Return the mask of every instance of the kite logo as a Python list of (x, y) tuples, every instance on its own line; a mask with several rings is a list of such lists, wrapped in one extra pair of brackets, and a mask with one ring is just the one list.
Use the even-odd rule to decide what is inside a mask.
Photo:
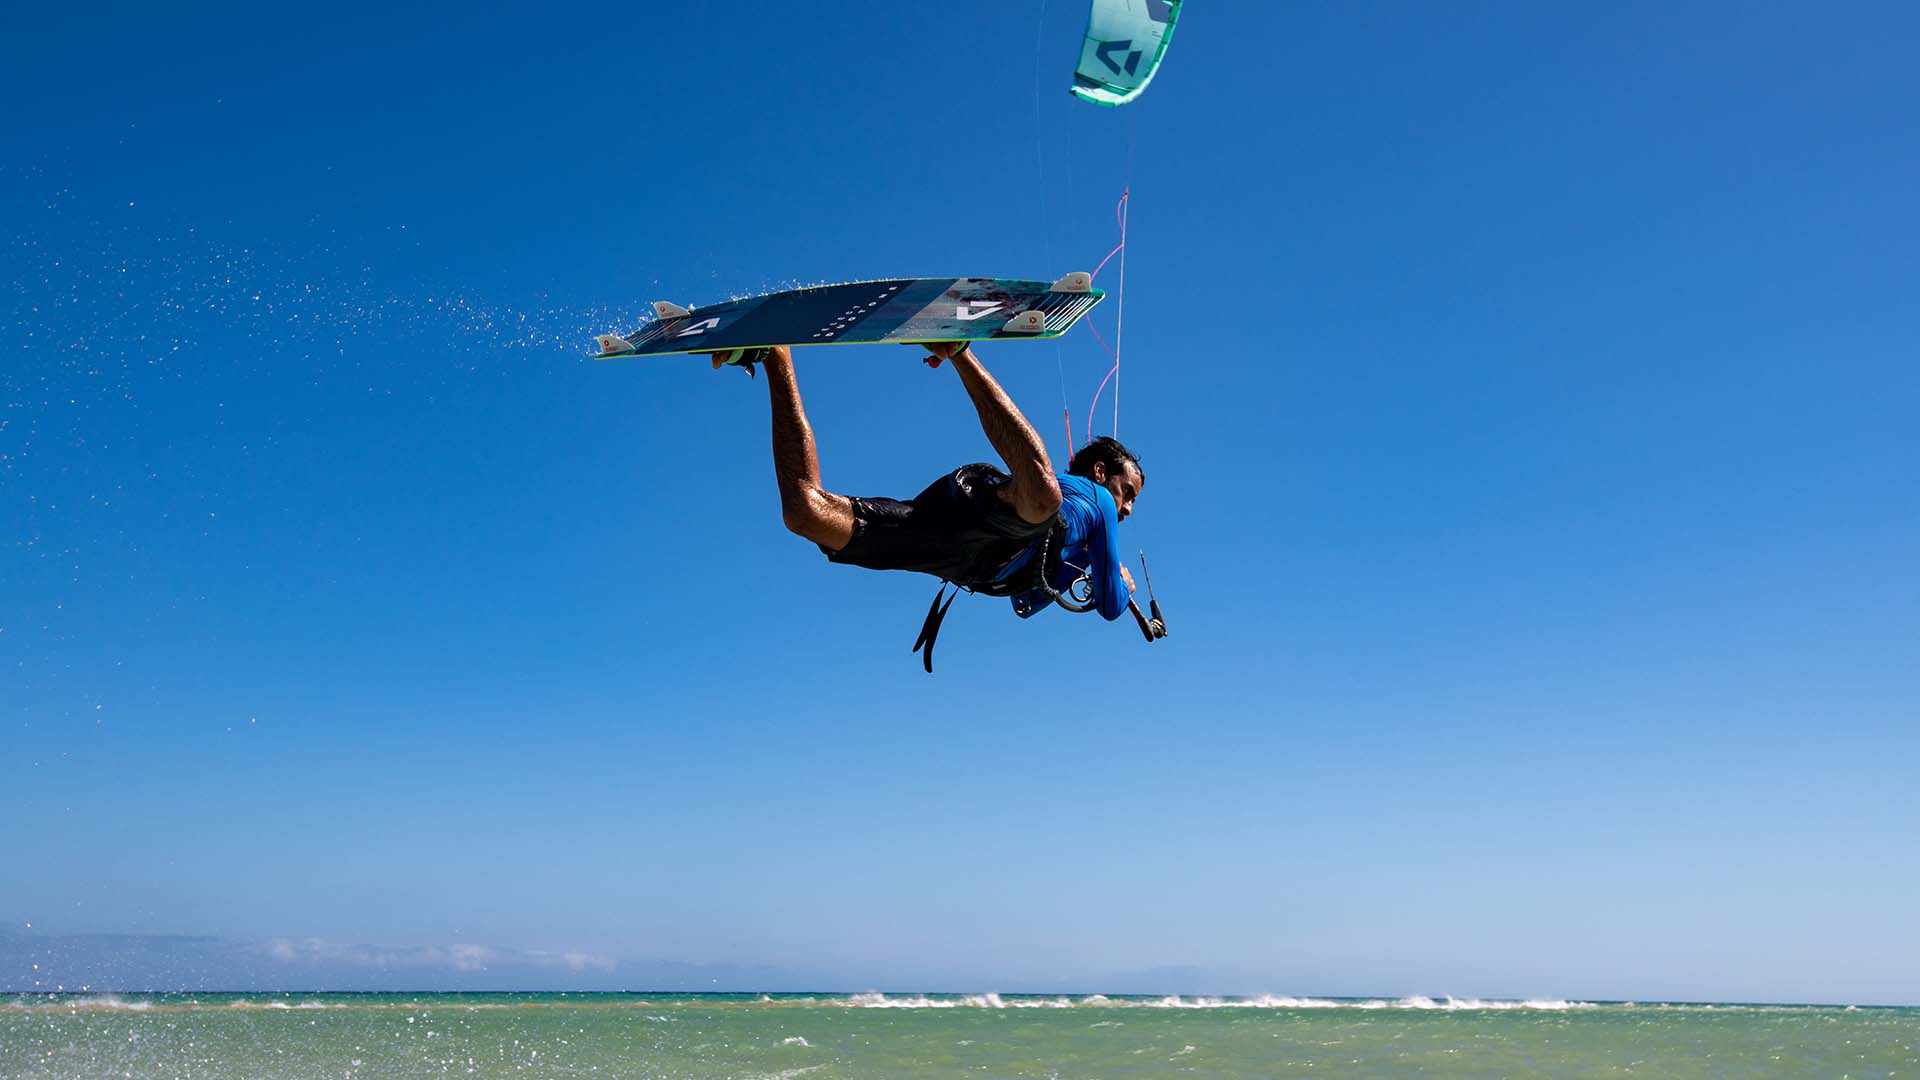
[[(1130, 38), (1120, 40), (1103, 42), (1096, 51), (1096, 56), (1116, 75), (1124, 73), (1129, 76), (1135, 75), (1143, 52), (1131, 49), (1132, 43)], [(1115, 60), (1114, 54), (1125, 50), (1132, 50), (1126, 53), (1124, 66)]]
[(1002, 307), (1004, 302), (990, 301), (968, 301), (961, 304), (956, 310), (956, 318), (965, 321), (974, 321)]
[(719, 325), (720, 319), (712, 316), (676, 333), (674, 337), (685, 337), (703, 334), (708, 330), (715, 328)]

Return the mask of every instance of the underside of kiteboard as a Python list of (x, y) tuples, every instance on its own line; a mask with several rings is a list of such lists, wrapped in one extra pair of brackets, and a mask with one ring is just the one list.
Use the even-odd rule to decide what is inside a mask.
[(1055, 337), (1065, 332), (1105, 296), (1084, 272), (1074, 272), (1053, 282), (984, 278), (897, 279), (829, 285), (780, 292), (689, 309), (666, 301), (655, 301), (656, 319), (625, 335), (598, 334), (599, 359), (692, 353), (728, 353), (771, 346), (874, 343), (921, 343)]

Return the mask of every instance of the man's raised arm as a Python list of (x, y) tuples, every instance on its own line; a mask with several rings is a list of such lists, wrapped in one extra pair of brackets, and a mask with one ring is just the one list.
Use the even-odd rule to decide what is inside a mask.
[(976, 408), (984, 433), (1007, 467), (1013, 481), (1002, 494), (1024, 521), (1037, 524), (1049, 521), (1060, 508), (1062, 496), (1049, 457), (1038, 434), (965, 343), (944, 343), (926, 346), (934, 356), (951, 360)]

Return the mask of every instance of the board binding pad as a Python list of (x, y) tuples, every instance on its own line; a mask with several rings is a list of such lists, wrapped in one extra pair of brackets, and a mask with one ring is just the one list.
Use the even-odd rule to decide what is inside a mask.
[(1091, 285), (1091, 275), (1076, 271), (1053, 282), (984, 278), (893, 279), (820, 286), (785, 291), (689, 309), (663, 301), (654, 303), (657, 318), (626, 335), (597, 335), (598, 359), (694, 353), (727, 353), (745, 356), (744, 351), (771, 346), (877, 343), (924, 343), (1055, 337), (1067, 331), (1105, 295)]

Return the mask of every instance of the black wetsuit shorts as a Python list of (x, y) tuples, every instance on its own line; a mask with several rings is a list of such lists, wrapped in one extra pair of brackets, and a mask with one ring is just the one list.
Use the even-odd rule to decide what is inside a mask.
[(961, 466), (906, 502), (888, 498), (851, 498), (854, 520), (852, 540), (838, 552), (821, 547), (830, 561), (881, 570), (905, 570), (926, 573), (961, 585), (990, 582), (1005, 566), (1048, 532), (1051, 522), (1028, 523), (998, 493), (1012, 478), (987, 463)]

